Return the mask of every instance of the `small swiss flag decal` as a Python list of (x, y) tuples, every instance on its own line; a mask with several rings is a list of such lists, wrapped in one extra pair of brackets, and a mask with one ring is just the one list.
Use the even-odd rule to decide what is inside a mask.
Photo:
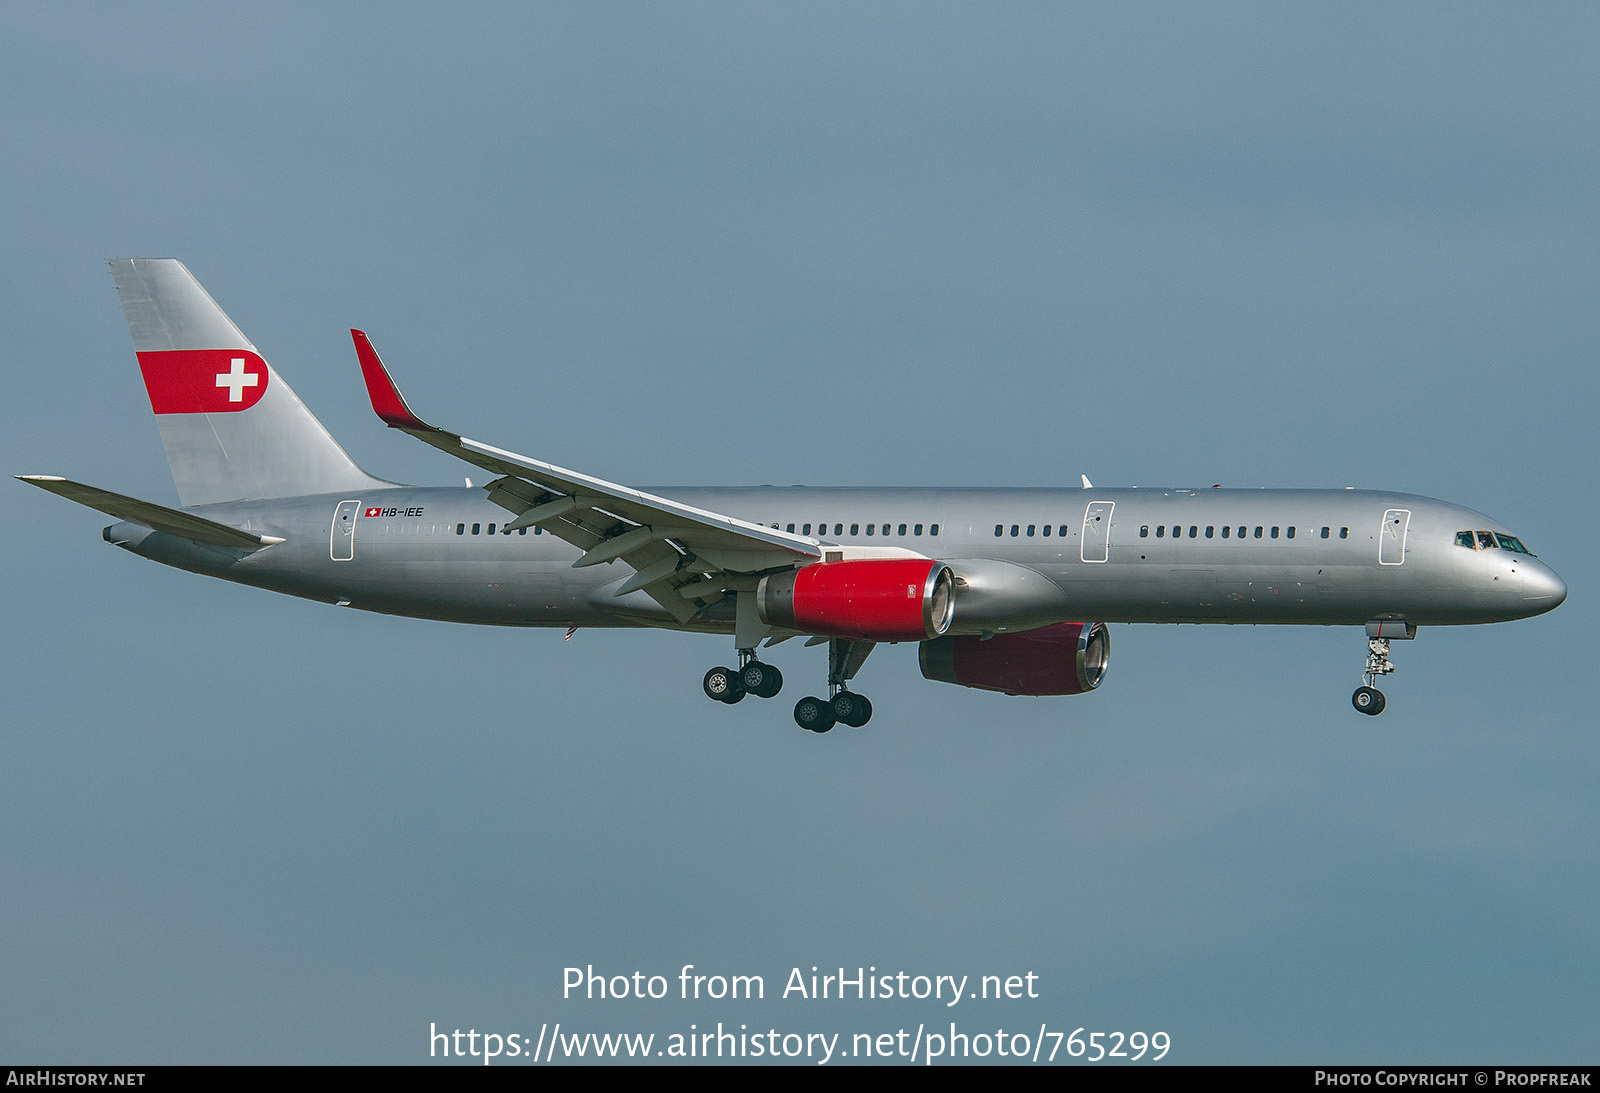
[(263, 358), (248, 350), (179, 350), (143, 352), (137, 354), (153, 410), (156, 414), (233, 412), (248, 409), (258, 402), (268, 386), (269, 373)]
[(381, 509), (377, 507), (370, 507), (365, 510), (364, 515), (366, 517), (378, 517), (381, 513)]

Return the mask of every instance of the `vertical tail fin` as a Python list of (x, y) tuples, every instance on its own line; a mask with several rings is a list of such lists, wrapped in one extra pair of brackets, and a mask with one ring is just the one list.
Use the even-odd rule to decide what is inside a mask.
[(111, 270), (183, 507), (249, 498), (258, 499), (359, 490), (388, 485), (360, 469), (189, 272), (176, 259), (112, 259)]

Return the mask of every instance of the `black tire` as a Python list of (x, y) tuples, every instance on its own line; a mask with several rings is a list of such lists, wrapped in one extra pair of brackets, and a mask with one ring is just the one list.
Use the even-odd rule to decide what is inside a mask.
[(740, 673), (740, 680), (747, 692), (764, 699), (774, 697), (781, 689), (783, 680), (781, 673), (775, 666), (752, 660), (746, 664)]
[(1370, 716), (1375, 716), (1381, 713), (1385, 707), (1386, 701), (1382, 692), (1374, 688), (1364, 686), (1357, 689), (1352, 696), (1352, 703), (1355, 709)]
[(851, 727), (862, 727), (870, 720), (872, 709), (871, 702), (864, 696), (850, 691), (841, 691), (832, 698), (830, 705), (836, 720)]
[(808, 696), (797, 703), (794, 710), (795, 721), (801, 728), (818, 733), (828, 732), (834, 726), (835, 718), (830, 704), (822, 699)]
[(703, 689), (706, 695), (714, 700), (731, 704), (740, 701), (744, 696), (745, 690), (738, 673), (726, 667), (719, 666), (708, 670), (703, 681)]
[(772, 665), (764, 665), (770, 677), (770, 681), (767, 686), (767, 690), (760, 696), (764, 698), (771, 698), (776, 696), (781, 690), (783, 683), (783, 677), (781, 671)]

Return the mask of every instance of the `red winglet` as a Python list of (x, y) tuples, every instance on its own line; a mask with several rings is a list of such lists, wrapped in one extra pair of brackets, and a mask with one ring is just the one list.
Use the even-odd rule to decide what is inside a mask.
[(413, 413), (396, 387), (365, 333), (352, 328), (351, 333), (373, 409), (384, 422), (392, 428), (427, 430), (433, 429)]

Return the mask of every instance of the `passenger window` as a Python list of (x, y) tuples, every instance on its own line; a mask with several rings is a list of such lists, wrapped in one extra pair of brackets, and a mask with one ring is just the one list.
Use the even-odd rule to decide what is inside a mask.
[(930, 536), (936, 536), (939, 534), (939, 524), (935, 523), (930, 526)]
[(456, 531), (457, 535), (465, 535), (465, 523), (458, 523)]
[(1028, 537), (1034, 537), (1036, 529), (1036, 525), (1031, 525), (1031, 524), (1027, 526), (1027, 531), (1026, 533)]
[(1322, 539), (1326, 539), (1330, 537), (1330, 528), (1327, 526), (1322, 526), (1320, 534)]
[(1214, 526), (1206, 526), (1205, 537), (1209, 539), (1214, 537)]
[(1189, 537), (1192, 539), (1198, 537), (1198, 526), (1190, 526), (1189, 533)]
[(1044, 525), (1042, 531), (1043, 537), (1050, 537), (1052, 532), (1052, 527), (1049, 525)]
[(1296, 530), (1295, 526), (1290, 526), (1287, 530), (1287, 537), (1291, 539), (1295, 538)]
[(811, 533), (811, 528), (812, 526), (810, 522), (802, 524), (802, 534), (809, 536)]
[(525, 536), (527, 533), (527, 527), (523, 527), (518, 529), (517, 533), (521, 536)]
[(914, 525), (914, 536), (921, 536), (923, 532), (923, 525), (919, 523)]
[(852, 523), (850, 526), (850, 533), (853, 537), (859, 535), (859, 529), (860, 525), (857, 523)]
[(1254, 532), (1254, 537), (1258, 539), (1263, 537), (1263, 526), (1256, 526)]
[(1141, 538), (1145, 538), (1149, 537), (1149, 526), (1146, 525), (1141, 526), (1139, 534)]
[(472, 526), (472, 535), (480, 535), (481, 526), (479, 523), (474, 523)]
[(1278, 539), (1280, 530), (1278, 526), (1272, 526), (1270, 530), (1270, 537), (1273, 539)]
[(907, 525), (903, 523), (898, 526), (897, 534), (902, 537), (906, 535), (907, 531)]
[(1060, 525), (1058, 529), (1058, 537), (1066, 537), (1067, 533), (1067, 525)]
[(793, 523), (786, 524), (786, 531), (789, 533), (794, 533), (797, 526)]
[(496, 523), (490, 523), (487, 528), (487, 534), (492, 536), (496, 531)]
[(1003, 534), (1003, 525), (997, 524), (995, 527), (995, 536), (1000, 538)]
[(1156, 538), (1164, 538), (1166, 529), (1165, 525), (1158, 525), (1156, 528)]
[(1237, 538), (1245, 538), (1247, 534), (1247, 527), (1243, 526), (1239, 526), (1237, 529)]
[(1172, 536), (1175, 538), (1181, 537), (1182, 530), (1181, 526), (1172, 526)]
[(1011, 525), (1010, 532), (1011, 537), (1019, 537), (1020, 525)]
[(869, 523), (866, 527), (866, 534), (873, 537), (875, 525)]
[(836, 523), (834, 526), (834, 535), (837, 537), (843, 535), (843, 525)]
[(1231, 526), (1222, 526), (1222, 537), (1225, 539), (1230, 538)]
[(1339, 537), (1342, 539), (1348, 539), (1348, 527), (1341, 527)]

